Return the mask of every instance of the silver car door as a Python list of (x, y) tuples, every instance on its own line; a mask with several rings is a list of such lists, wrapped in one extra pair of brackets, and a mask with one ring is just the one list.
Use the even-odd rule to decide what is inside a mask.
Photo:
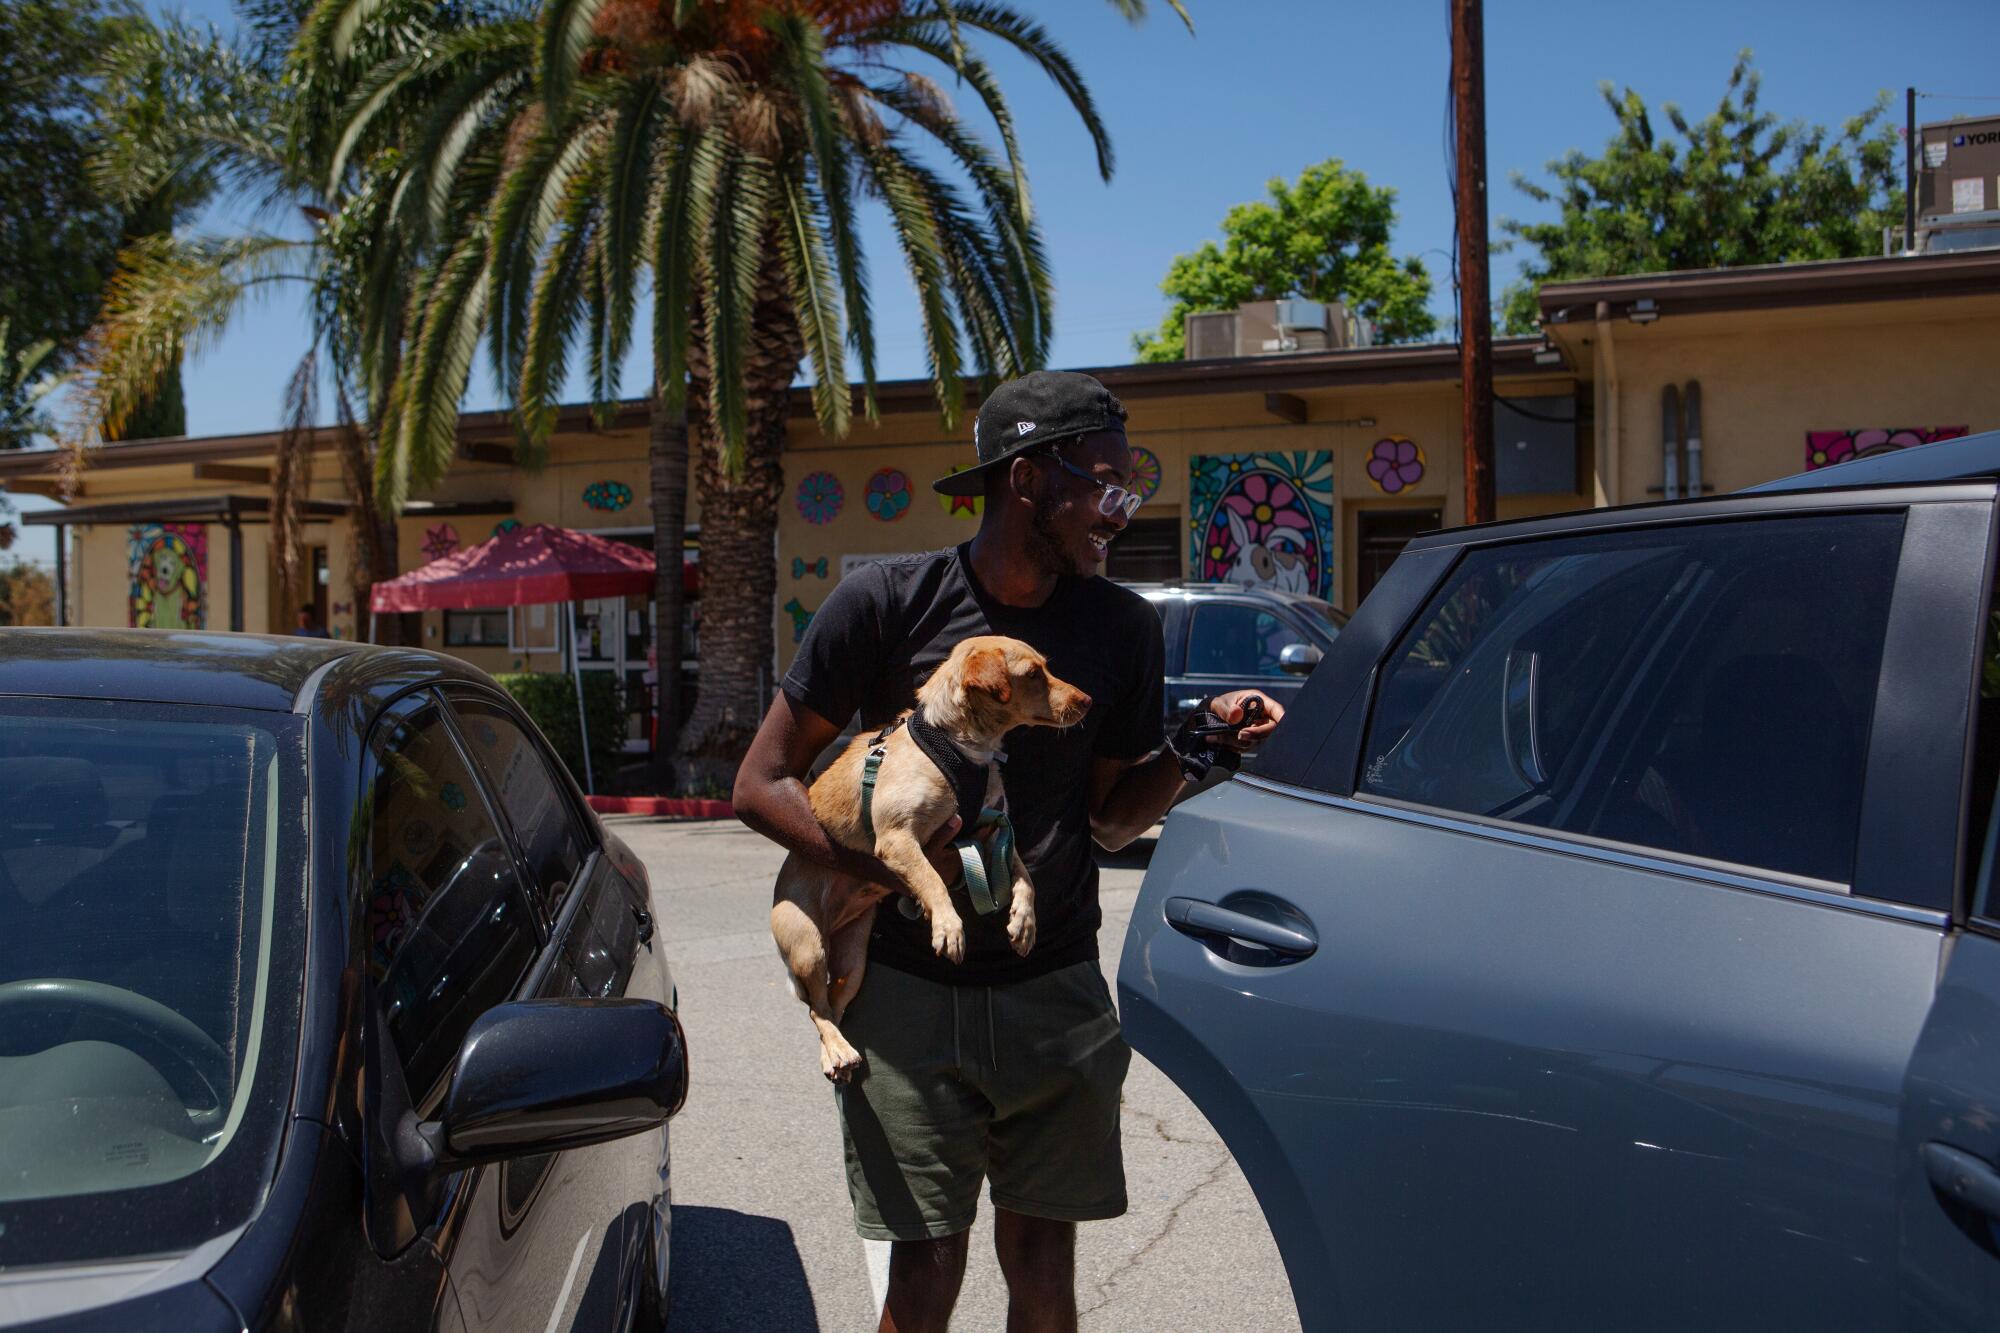
[(1344, 633), (1273, 745), (1273, 763), (1179, 808), (1168, 824), (1134, 913), (1119, 983), (1128, 1039), (1190, 1093), (1231, 1146), (1271, 1220), (1307, 1327), (1858, 1326), (1894, 1318), (1896, 1111), (1904, 1069), (1931, 1000), (1945, 918), (1924, 903), (1952, 873), (1949, 856), (1884, 868), (1870, 840), (1901, 818), (1920, 845), (1938, 793), (1955, 819), (1957, 765), (1905, 705), (1915, 678), (1876, 689), (1885, 672), (1924, 672), (1977, 638), (1972, 617), (1944, 636), (1920, 617), (1953, 593), (1946, 580), (1911, 589), (1898, 562), (1905, 546), (1984, 543), (1991, 506), (1844, 499), (1846, 513), (1722, 504), (1688, 508), (1689, 522), (1572, 530), (1556, 539), (1472, 546), (1425, 599), (1450, 551), (1435, 542), (1404, 559)]

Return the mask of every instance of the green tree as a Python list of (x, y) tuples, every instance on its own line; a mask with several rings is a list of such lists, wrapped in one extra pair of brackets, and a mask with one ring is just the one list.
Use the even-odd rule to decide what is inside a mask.
[(1374, 322), (1387, 342), (1421, 341), (1435, 333), (1436, 321), (1429, 311), (1431, 279), (1418, 258), (1393, 259), (1388, 246), (1395, 219), (1395, 189), (1371, 186), (1364, 174), (1331, 159), (1306, 168), (1294, 183), (1276, 177), (1267, 182), (1268, 199), (1233, 206), (1222, 221), (1223, 243), (1205, 242), (1195, 251), (1176, 256), (1160, 288), (1174, 303), (1156, 331), (1134, 335), (1134, 348), (1141, 362), (1165, 362), (1184, 358), (1184, 318), (1191, 313), (1232, 309), (1246, 301), (1295, 297), (1344, 304), (1353, 312)]
[(1560, 217), (1547, 223), (1500, 219), (1500, 229), (1537, 252), (1502, 298), (1506, 330), (1531, 334), (1539, 325), (1536, 294), (1544, 282), (1649, 272), (1829, 259), (1880, 253), (1883, 228), (1900, 220), (1899, 138), (1888, 118), (1887, 95), (1838, 129), (1785, 121), (1759, 108), (1759, 79), (1747, 50), (1739, 55), (1717, 110), (1692, 124), (1672, 102), (1661, 106), (1674, 134), (1659, 135), (1639, 93), (1604, 83), (1600, 89), (1618, 127), (1598, 157), (1574, 151), (1548, 165), (1554, 184), (1545, 187), (1515, 173), (1514, 184), (1535, 202), (1557, 204)]
[[(821, 429), (840, 436), (851, 423), (850, 352), (863, 382), (862, 410), (872, 416), (875, 351), (856, 210), (864, 197), (883, 203), (917, 294), (934, 391), (947, 423), (962, 409), (964, 374), (1007, 378), (1043, 363), (1050, 338), (1050, 284), (1010, 111), (997, 76), (973, 45), (985, 38), (1043, 70), (1081, 117), (1108, 179), (1112, 150), (1081, 75), (1040, 26), (1003, 4), (957, 0), (550, 0), (528, 66), (517, 52), (441, 52), (380, 71), (344, 138), (364, 150), (410, 122), (465, 127), (433, 152), (411, 152), (412, 168), (442, 189), (466, 163), (498, 155), (508, 163), (492, 204), (437, 261), (380, 460), (380, 492), (390, 501), (442, 475), (451, 460), (456, 413), (480, 333), (515, 402), (526, 458), (544, 450), (574, 349), (585, 351), (593, 404), (609, 411), (645, 275), (652, 279), (653, 520), (663, 565), (655, 611), (665, 685), (677, 637), (681, 483), (692, 453), (702, 509), (702, 687), (679, 751), (702, 766), (733, 763), (767, 702), (776, 570), (772, 558), (791, 385), (805, 362)], [(927, 67), (956, 79), (982, 106), (997, 133), (997, 153), (969, 129)], [(1143, 14), (1141, 0), (1113, 0), (1129, 18)], [(673, 719), (671, 694), (662, 700), (664, 737)], [(535, 97), (517, 97), (531, 75)]]
[(39, 567), (19, 560), (0, 562), (0, 626), (49, 626), (54, 624), (55, 589), (52, 577)]
[[(120, 247), (139, 236), (171, 226), (174, 217), (200, 202), (186, 190), (130, 201), (111, 199), (98, 188), (88, 169), (98, 145), (98, 126), (103, 95), (102, 52), (148, 22), (130, 0), (20, 0), (0, 10), (0, 170), (0, 313), (23, 339), (52, 342), (51, 370), (69, 364), (94, 316)], [(179, 433), (186, 427), (177, 367), (163, 374), (157, 392), (141, 405), (132, 424), (137, 433)], [(0, 400), (0, 415), (19, 409), (19, 404)]]
[(406, 313), (427, 242), (431, 200), (417, 182), (422, 209), (411, 210), (401, 156), (392, 150), (361, 161), (327, 188), (340, 115), (369, 71), (411, 49), (449, 42), (481, 20), (476, 11), (419, 0), (372, 0), (340, 34), (301, 21), (302, 7), (279, 0), (249, 6), (248, 38), (235, 44), (176, 20), (130, 32), (107, 55), (101, 145), (91, 163), (93, 176), (106, 196), (131, 205), (210, 181), (231, 189), (240, 227), (216, 235), (186, 236), (164, 229), (136, 237), (123, 251), (88, 339), (79, 383), (78, 444), (119, 436), (184, 355), (204, 351), (257, 295), (280, 283), (306, 292), (308, 315), (298, 366), (284, 389), (283, 432), (274, 475), (273, 564), (287, 606), (304, 590), (302, 502), (311, 487), (322, 377), (335, 391), (335, 454), (353, 499), (357, 593), (396, 573), (395, 523), (375, 505), (373, 453), (402, 353)]

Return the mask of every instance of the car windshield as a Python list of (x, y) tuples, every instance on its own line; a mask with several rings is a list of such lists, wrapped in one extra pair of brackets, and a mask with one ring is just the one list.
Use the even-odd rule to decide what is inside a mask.
[[(186, 1249), (249, 1215), (266, 1168), (272, 1130), (270, 1065), (289, 1071), (291, 1041), (272, 1034), (271, 1012), (296, 1009), (298, 966), (274, 967), (274, 929), (293, 939), (303, 853), (299, 821), (302, 766), (292, 717), (225, 710), (0, 699), (0, 1135), (0, 1266)], [(121, 1195), (78, 1209), (81, 1196)], [(64, 1226), (83, 1212), (89, 1227)]]

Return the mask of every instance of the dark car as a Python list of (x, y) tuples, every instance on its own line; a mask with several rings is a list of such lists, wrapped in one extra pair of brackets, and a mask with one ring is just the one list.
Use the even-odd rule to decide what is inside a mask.
[(1416, 539), (1360, 608), (1256, 761), (1170, 817), (1134, 910), (1118, 984), (1128, 1040), (1190, 1094), (1234, 1152), (1271, 1223), (1306, 1328), (2000, 1328), (2000, 819), (2000, 642), (1995, 615), (2000, 433), (1844, 464), (1746, 493), (1463, 528)]
[(1346, 616), (1323, 600), (1308, 595), (1222, 583), (1177, 582), (1124, 584), (1147, 599), (1161, 617), (1167, 653), (1166, 724), (1170, 729), (1213, 695), (1237, 689), (1257, 687), (1287, 707), (1346, 624)]
[(641, 863), (596, 819), (536, 728), (489, 678), (446, 656), (320, 640), (186, 633), (0, 630), (0, 1324), (69, 1330), (518, 1330), (658, 1328), (664, 1307), (669, 1189), (666, 1123), (686, 1095), (685, 1049)]

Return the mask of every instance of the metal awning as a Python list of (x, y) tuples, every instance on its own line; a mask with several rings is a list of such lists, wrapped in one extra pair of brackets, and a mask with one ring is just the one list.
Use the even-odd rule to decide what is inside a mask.
[[(65, 527), (84, 524), (185, 523), (219, 523), (227, 527), (230, 553), (230, 630), (240, 632), (244, 627), (244, 564), (241, 529), (244, 523), (270, 523), (270, 499), (260, 496), (225, 494), (203, 497), (90, 504), (22, 514), (19, 521), (27, 525)], [(57, 624), (67, 624), (66, 543), (59, 533), (56, 548)], [(352, 503), (342, 500), (303, 500), (300, 509), (308, 517), (338, 517), (351, 511)]]

